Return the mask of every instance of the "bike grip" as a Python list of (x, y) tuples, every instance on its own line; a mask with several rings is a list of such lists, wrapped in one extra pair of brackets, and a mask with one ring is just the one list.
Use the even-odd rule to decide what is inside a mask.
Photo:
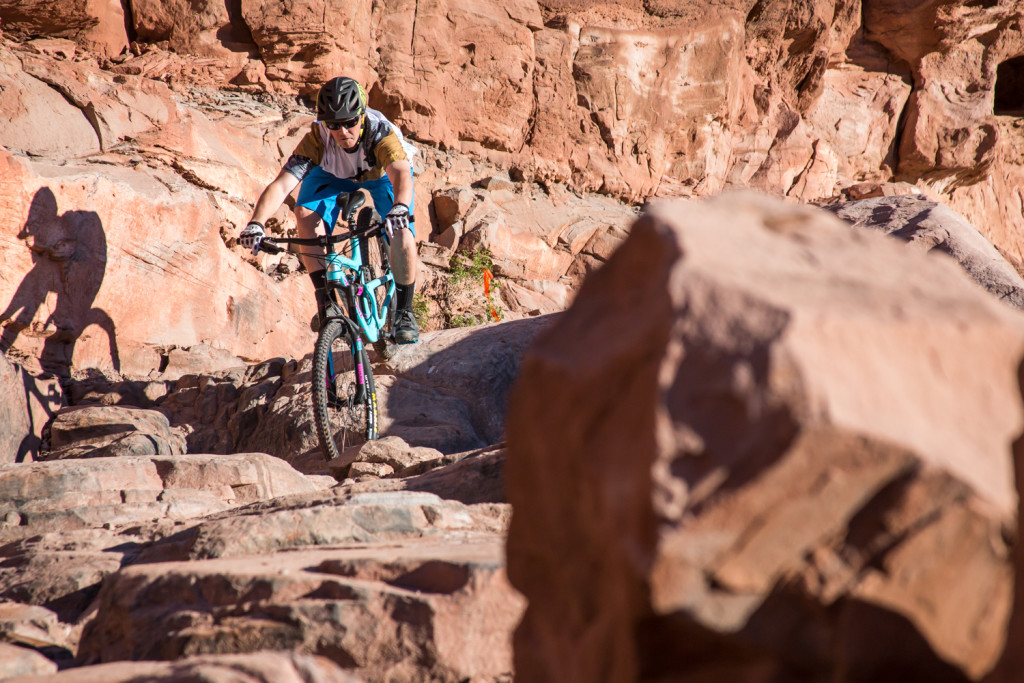
[(268, 241), (266, 238), (260, 240), (259, 249), (266, 252), (270, 254), (277, 254), (284, 250), (278, 245)]

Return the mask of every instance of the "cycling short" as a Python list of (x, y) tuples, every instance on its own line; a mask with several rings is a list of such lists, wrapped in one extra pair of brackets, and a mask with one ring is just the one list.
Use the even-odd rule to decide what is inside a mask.
[[(350, 193), (360, 189), (366, 189), (370, 194), (378, 214), (385, 216), (394, 203), (394, 190), (389, 178), (385, 176), (379, 179), (362, 182), (339, 178), (327, 172), (319, 166), (315, 166), (302, 181), (296, 203), (319, 214), (332, 231), (339, 217), (341, 209), (336, 200), (339, 193)], [(410, 229), (415, 236), (413, 220), (413, 201), (409, 207)]]

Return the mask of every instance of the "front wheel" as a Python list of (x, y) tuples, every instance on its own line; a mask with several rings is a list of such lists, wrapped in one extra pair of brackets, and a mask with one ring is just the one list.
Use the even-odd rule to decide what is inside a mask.
[(347, 451), (377, 437), (377, 400), (373, 373), (364, 348), (358, 345), (347, 325), (337, 320), (331, 320), (323, 327), (317, 339), (313, 361), (313, 380), (312, 389), (314, 420), (324, 455), (328, 462), (339, 458)]

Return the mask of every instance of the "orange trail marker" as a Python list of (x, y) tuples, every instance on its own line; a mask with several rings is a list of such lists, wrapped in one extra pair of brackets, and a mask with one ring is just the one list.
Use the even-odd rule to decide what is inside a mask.
[(483, 272), (484, 284), (484, 291), (485, 297), (489, 305), (491, 315), (495, 321), (501, 321), (491, 301), (490, 286), (493, 275), (490, 271), (485, 269)]

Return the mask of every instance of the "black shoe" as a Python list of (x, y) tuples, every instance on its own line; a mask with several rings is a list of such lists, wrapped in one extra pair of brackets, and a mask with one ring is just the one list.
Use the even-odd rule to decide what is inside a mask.
[(411, 310), (405, 309), (401, 309), (396, 311), (394, 323), (394, 336), (396, 343), (403, 344), (414, 343), (418, 341), (419, 335), (419, 328), (414, 314)]

